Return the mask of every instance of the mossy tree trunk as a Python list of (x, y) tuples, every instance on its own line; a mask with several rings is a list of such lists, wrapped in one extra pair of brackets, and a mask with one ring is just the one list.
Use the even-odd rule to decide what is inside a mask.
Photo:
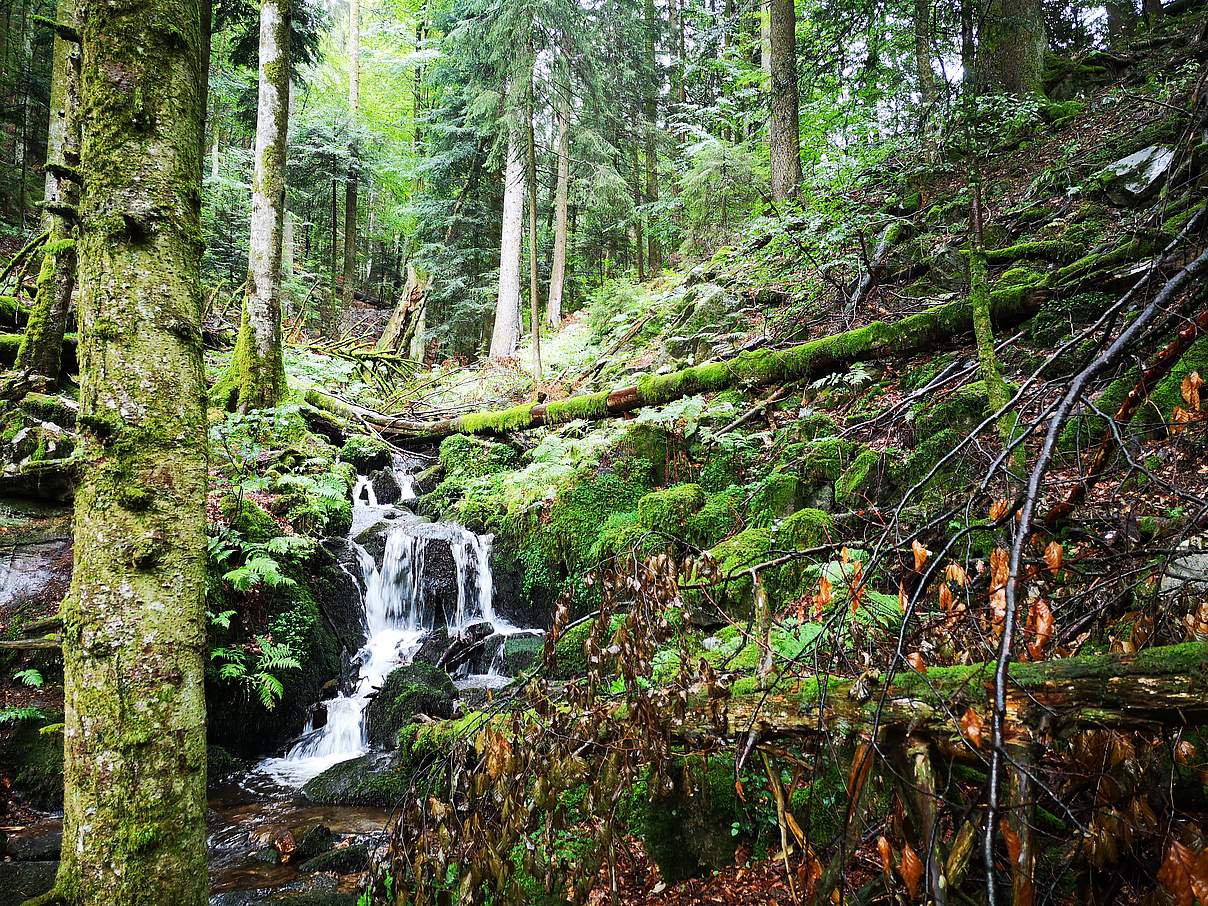
[[(539, 263), (537, 216), (537, 183), (535, 135), (533, 121), (535, 115), (532, 71), (530, 67), (525, 115), (526, 121), (526, 167), (529, 255), (530, 326), (533, 355), (533, 370), (535, 382), (539, 385), (542, 381), (541, 332), (538, 267)], [(533, 49), (530, 42), (529, 54), (534, 58)]]
[(205, 705), (203, 692), (206, 442), (199, 289), (201, 156), (198, 139), (204, 81), (199, 0), (81, 0), (82, 63), (82, 187), (79, 267), (80, 443), (85, 466), (75, 500), (75, 567), (71, 591), (63, 606), (65, 789), (63, 857), (54, 896), (63, 902), (101, 906), (203, 906), (208, 900), (204, 814), (206, 778)]
[(285, 185), (291, 66), (290, 46), (290, 0), (263, 0), (261, 6), (259, 52), (259, 86), (248, 276), (240, 327), (230, 365), (213, 393), (220, 405), (245, 410), (275, 406), (286, 390), (281, 331), (282, 306), (281, 302)]
[(797, 196), (802, 178), (799, 137), (799, 104), (796, 57), (796, 25), (794, 0), (769, 0), (770, 34), (770, 95), (769, 145), (771, 165), (771, 193), (774, 200), (781, 201)]
[[(345, 192), (342, 305), (344, 311), (349, 310), (354, 299), (357, 280), (357, 237), (358, 179), (355, 140), (350, 143), (350, 158), (345, 184)], [(349, 62), (349, 114), (350, 126), (355, 130), (359, 106), (359, 19), (360, 7), (359, 0), (350, 0), (348, 44)]]
[(1042, 86), (1046, 39), (1041, 0), (989, 0), (978, 34), (979, 45), (977, 53), (977, 81), (982, 93), (1023, 95), (1040, 91)]
[[(75, 211), (79, 197), (78, 171), (80, 146), (80, 61), (78, 44), (56, 33), (54, 41), (45, 195), (48, 238), (26, 331), (15, 362), (15, 370), (58, 379), (62, 361), (61, 350), (76, 279), (76, 244)], [(76, 27), (76, 0), (58, 0), (57, 21)]]

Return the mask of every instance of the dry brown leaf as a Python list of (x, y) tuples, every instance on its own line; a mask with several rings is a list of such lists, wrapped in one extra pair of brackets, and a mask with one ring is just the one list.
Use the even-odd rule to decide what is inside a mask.
[(930, 551), (922, 545), (917, 538), (912, 543), (912, 547), (915, 572), (920, 571), (930, 555)]
[(1009, 859), (1013, 867), (1018, 864), (1019, 857), (1021, 850), (1021, 842), (1019, 836), (1007, 821), (1003, 820), (1000, 824), (1000, 830), (1007, 848)]
[(1208, 902), (1208, 850), (1196, 854), (1189, 848), (1175, 839), (1171, 844), (1166, 857), (1158, 873), (1158, 881), (1172, 893), (1178, 906), (1192, 906), (1197, 898), (1203, 903)]
[(1204, 384), (1204, 380), (1196, 370), (1184, 376), (1180, 387), (1182, 398), (1193, 411), (1200, 411), (1201, 405), (1200, 391)]
[(877, 839), (876, 844), (884, 874), (889, 878), (892, 873), (892, 861), (891, 846), (888, 840), (884, 835), (880, 835)]
[(1060, 542), (1055, 540), (1050, 542), (1045, 548), (1044, 557), (1045, 562), (1051, 573), (1055, 574), (1060, 570), (1063, 560), (1064, 550)]
[(1171, 422), (1169, 430), (1172, 435), (1182, 433), (1186, 428), (1188, 423), (1193, 420), (1194, 414), (1190, 411), (1176, 405), (1172, 411)]
[(1178, 763), (1184, 765), (1190, 765), (1195, 759), (1197, 750), (1194, 744), (1187, 740), (1180, 740), (1175, 749), (1175, 758)]
[(1041, 660), (1047, 647), (1052, 639), (1054, 622), (1051, 608), (1043, 599), (1039, 599), (1032, 605), (1028, 620), (1028, 633), (1030, 637), (1027, 643), (1027, 650), (1033, 660)]
[(970, 706), (966, 710), (960, 720), (961, 732), (970, 743), (976, 748), (981, 748), (983, 743), (984, 724), (978, 712)]
[(927, 673), (927, 665), (921, 653), (917, 651), (907, 654), (906, 661), (915, 672), (922, 674)]
[(899, 594), (898, 599), (901, 613), (905, 614), (907, 611), (909, 599), (904, 583), (900, 581), (899, 584)]
[(899, 867), (899, 873), (905, 883), (911, 899), (916, 901), (919, 897), (920, 885), (923, 873), (923, 863), (908, 842), (903, 844), (903, 849)]
[(992, 504), (989, 511), (989, 516), (992, 522), (997, 522), (1003, 518), (1008, 511), (1009, 505), (1009, 501), (1005, 498), (998, 498)]
[(940, 586), (939, 597), (939, 605), (941, 612), (947, 613), (951, 609), (953, 602), (953, 595), (950, 588), (946, 582)]
[(945, 571), (945, 578), (963, 589), (967, 582), (967, 574), (963, 566), (957, 562), (953, 562), (948, 564)]

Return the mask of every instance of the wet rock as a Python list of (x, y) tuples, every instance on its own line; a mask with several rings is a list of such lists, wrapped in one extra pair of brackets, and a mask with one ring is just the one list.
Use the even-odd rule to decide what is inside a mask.
[(530, 669), (543, 655), (545, 640), (544, 636), (538, 635), (525, 635), (518, 634), (507, 636), (504, 640), (504, 647), (503, 670), (509, 676), (516, 676)]
[(388, 468), (376, 471), (370, 474), (369, 479), (378, 505), (396, 504), (402, 496), (402, 490), (395, 472)]
[(365, 474), (374, 469), (388, 467), (393, 461), (393, 450), (389, 445), (379, 439), (365, 435), (353, 435), (348, 438), (340, 452), (340, 459), (354, 466), (358, 472)]
[(223, 747), (218, 745), (207, 745), (207, 786), (212, 790), (233, 774), (247, 767), (246, 762), (232, 754)]
[(40, 720), (25, 720), (0, 724), (0, 764), (8, 765), (14, 792), (19, 799), (42, 811), (60, 811), (63, 803), (63, 738), (59, 732), (42, 733), (41, 729), (48, 725), (62, 722), (62, 714), (41, 705), (47, 716)]
[(340, 874), (345, 874), (362, 871), (368, 868), (369, 856), (368, 847), (363, 844), (355, 844), (339, 849), (334, 849), (309, 860), (299, 866), (299, 871), (303, 873), (320, 872), (334, 872)]
[(7, 834), (4, 844), (4, 851), (6, 856), (16, 861), (51, 861), (59, 859), (62, 841), (62, 821), (57, 819), (51, 819)]
[(402, 752), (372, 753), (336, 764), (306, 783), (302, 790), (302, 797), (315, 804), (332, 805), (354, 805), (387, 808), (396, 804), (407, 794), (413, 775), (413, 763), (403, 753)]
[(365, 712), (368, 735), (371, 745), (392, 746), (400, 729), (421, 714), (437, 718), (450, 718), (453, 714), (456, 691), (449, 676), (444, 670), (429, 664), (415, 663), (395, 669), (390, 673), (371, 701)]
[(1155, 195), (1166, 181), (1174, 158), (1174, 150), (1158, 145), (1152, 145), (1111, 164), (1094, 177), (1104, 188), (1110, 200), (1119, 205), (1132, 205), (1144, 202)]
[(438, 627), (426, 636), (412, 658), (412, 664), (430, 664), (437, 667), (451, 643), (447, 627)]
[(455, 673), (461, 668), (481, 660), (484, 654), (486, 640), (495, 635), (494, 625), (485, 621), (479, 621), (468, 626), (453, 637), (448, 648), (437, 665), (450, 673)]
[(418, 496), (429, 494), (436, 489), (443, 477), (443, 467), (437, 464), (415, 474), (413, 487), (415, 492)]
[(0, 862), (0, 903), (16, 905), (49, 891), (54, 884), (58, 866), (58, 861), (14, 862)]
[(299, 841), (295, 857), (299, 863), (304, 862), (330, 850), (336, 841), (336, 835), (326, 825), (316, 824), (305, 831)]
[(266, 846), (252, 852), (250, 858), (255, 861), (271, 865), (275, 865), (281, 863), (281, 855), (275, 847), (271, 846)]

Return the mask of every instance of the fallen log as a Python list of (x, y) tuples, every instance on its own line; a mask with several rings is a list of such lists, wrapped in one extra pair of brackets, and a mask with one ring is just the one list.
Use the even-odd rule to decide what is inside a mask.
[[(1208, 721), (1208, 643), (1192, 642), (1148, 649), (1134, 655), (1102, 654), (1011, 665), (1006, 709), (1010, 725), (1039, 734), (1081, 728), (1153, 729), (1158, 727), (1201, 725)], [(990, 663), (961, 667), (932, 668), (924, 674), (905, 672), (895, 675), (886, 689), (882, 675), (857, 680), (806, 678), (783, 681), (767, 692), (756, 689), (753, 680), (737, 683), (714, 728), (731, 737), (743, 737), (754, 727), (763, 736), (808, 735), (841, 726), (899, 728), (909, 733), (946, 737), (961, 736), (960, 718), (970, 709), (989, 727), (995, 664)], [(708, 725), (710, 719), (689, 717), (684, 727)], [(695, 713), (709, 713), (711, 705), (702, 701)]]
[[(644, 376), (634, 385), (611, 391), (580, 395), (548, 403), (524, 403), (502, 410), (475, 412), (438, 420), (400, 419), (357, 408), (355, 417), (369, 421), (385, 435), (408, 441), (436, 441), (455, 434), (498, 434), (579, 420), (595, 420), (623, 414), (647, 406), (665, 404), (686, 396), (741, 386), (751, 388), (820, 377), (861, 361), (894, 356), (905, 356), (934, 347), (972, 330), (972, 310), (967, 300), (961, 299), (914, 314), (894, 323), (879, 322), (782, 350), (748, 350), (729, 360), (693, 366), (670, 374)], [(996, 327), (1009, 328), (1031, 317), (1056, 291), (1045, 284), (997, 291), (991, 295), (991, 315)], [(351, 416), (347, 405), (316, 389), (307, 392), (307, 402), (345, 417)]]

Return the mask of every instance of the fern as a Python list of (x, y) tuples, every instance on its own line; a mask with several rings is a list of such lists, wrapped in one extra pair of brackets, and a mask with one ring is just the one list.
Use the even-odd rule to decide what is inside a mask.
[(44, 714), (39, 708), (30, 706), (22, 707), (8, 707), (0, 708), (0, 724), (9, 723), (19, 721), (36, 720), (44, 718)]
[(287, 670), (300, 669), (301, 664), (287, 644), (273, 642), (270, 638), (261, 636), (256, 639), (257, 650), (255, 667), (249, 669), (249, 652), (243, 648), (219, 647), (210, 652), (212, 660), (225, 661), (219, 668), (219, 675), (222, 680), (242, 684), (249, 694), (254, 694), (265, 710), (272, 710), (284, 695), (284, 685), (275, 673)]
[(38, 688), (42, 686), (44, 681), (42, 674), (37, 670), (32, 668), (28, 668), (14, 672), (14, 679), (27, 686)]

